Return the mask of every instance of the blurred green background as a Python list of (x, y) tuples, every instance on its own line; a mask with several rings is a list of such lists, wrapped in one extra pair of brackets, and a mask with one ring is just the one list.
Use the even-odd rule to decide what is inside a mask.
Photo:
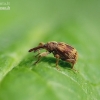
[[(10, 10), (0, 10), (0, 100), (99, 100), (100, 98), (100, 68), (99, 62), (100, 56), (100, 38), (99, 40), (100, 34), (100, 0), (89, 0), (85, 1), (79, 0), (29, 0), (31, 1), (23, 0), (16, 0), (18, 1), (10, 0), (8, 1), (4, 0), (0, 2), (0, 7), (10, 7)], [(77, 49), (79, 57), (77, 62), (75, 66), (74, 65), (75, 69), (79, 71), (77, 73), (72, 70), (68, 68), (67, 62), (60, 61), (59, 64), (60, 72), (55, 67), (55, 59), (52, 54), (45, 57), (35, 66), (33, 64), (36, 59), (34, 56), (34, 53), (28, 53), (28, 50), (33, 47), (37, 46), (39, 42), (45, 42), (52, 41), (64, 42), (69, 44)], [(10, 5), (5, 5), (1, 2), (8, 3), (9, 1)]]

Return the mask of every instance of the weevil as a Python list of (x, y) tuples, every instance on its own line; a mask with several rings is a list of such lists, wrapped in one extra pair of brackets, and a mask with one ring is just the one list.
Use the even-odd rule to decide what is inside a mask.
[[(59, 59), (60, 59), (67, 62), (71, 64), (72, 68), (73, 68), (75, 63), (76, 63), (78, 56), (77, 50), (71, 46), (63, 42), (62, 42), (50, 41), (52, 42), (43, 43), (39, 43), (39, 45), (38, 46), (33, 48), (29, 50), (29, 52), (33, 52), (31, 51), (37, 52), (38, 50), (38, 54), (36, 55), (38, 58), (36, 62), (33, 64), (36, 64), (40, 61), (41, 57), (47, 56), (48, 54), (52, 53), (56, 59), (56, 68), (59, 69), (58, 66)], [(46, 51), (47, 52), (40, 53), (39, 50), (41, 49), (45, 49)]]

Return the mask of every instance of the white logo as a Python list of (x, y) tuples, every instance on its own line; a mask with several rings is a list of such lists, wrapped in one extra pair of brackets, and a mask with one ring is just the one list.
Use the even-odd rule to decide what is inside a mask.
[(10, 2), (0, 2), (0, 10), (10, 10)]

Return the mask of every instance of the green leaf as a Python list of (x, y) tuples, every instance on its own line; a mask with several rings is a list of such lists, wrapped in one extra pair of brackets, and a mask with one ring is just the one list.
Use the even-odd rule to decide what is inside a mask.
[[(99, 50), (100, 46), (99, 44), (100, 40), (99, 38), (100, 28), (98, 27), (100, 22), (100, 16), (99, 12), (100, 6), (99, 7), (100, 1), (79, 1), (77, 2), (73, 0), (65, 0), (59, 1), (54, 0), (48, 1), (44, 0), (22, 1), (18, 1), (20, 0), (14, 1), (10, 0), (10, 5), (9, 5), (11, 9), (8, 11), (0, 11), (0, 69), (0, 100), (74, 100), (99, 100), (100, 96), (100, 81), (99, 77), (100, 75), (99, 71), (100, 69), (99, 64), (100, 54)], [(36, 46), (41, 42), (47, 42), (52, 41), (64, 42), (76, 48), (78, 52), (78, 60), (74, 67), (78, 72), (73, 71), (70, 67), (68, 63), (61, 60), (60, 59), (58, 67), (61, 69), (57, 70), (55, 66), (56, 59), (51, 54), (41, 59), (41, 60), (36, 66), (32, 64), (38, 59), (35, 57), (36, 53), (29, 53), (28, 50)], [(42, 52), (46, 50), (41, 50)], [(4, 6), (6, 5), (1, 5)]]

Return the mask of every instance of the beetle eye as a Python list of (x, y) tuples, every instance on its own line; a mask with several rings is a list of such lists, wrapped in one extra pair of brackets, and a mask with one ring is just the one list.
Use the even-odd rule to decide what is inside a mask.
[(53, 44), (55, 44), (54, 41)]

